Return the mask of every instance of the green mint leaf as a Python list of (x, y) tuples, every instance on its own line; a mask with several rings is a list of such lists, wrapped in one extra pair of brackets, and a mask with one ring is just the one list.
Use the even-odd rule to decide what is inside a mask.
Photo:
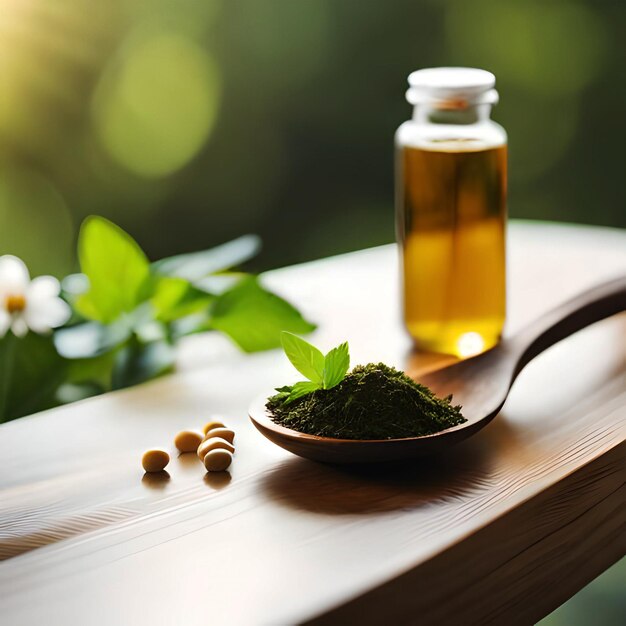
[(308, 342), (294, 334), (289, 332), (283, 331), (281, 334), (281, 342), (286, 355), (292, 364), (297, 370), (311, 381), (321, 386), (323, 381), (324, 363), (324, 356), (320, 350)]
[(287, 394), (291, 392), (293, 386), (291, 385), (287, 385), (274, 389), (279, 393), (287, 393)]
[(293, 388), (293, 385), (286, 385), (288, 386), (284, 386), (277, 388), (275, 388), (276, 393), (277, 391), (277, 396), (286, 401), (290, 394)]
[(325, 357), (323, 375), (323, 389), (329, 389), (337, 385), (344, 379), (349, 368), (350, 362), (349, 347), (346, 341), (335, 348), (329, 351)]
[(225, 270), (240, 265), (256, 255), (261, 247), (260, 239), (254, 235), (246, 235), (208, 250), (169, 257), (158, 261), (152, 264), (152, 268), (157, 274), (184, 279), (191, 282), (195, 282), (211, 274)]
[(321, 388), (321, 384), (310, 381), (303, 381), (297, 383), (293, 385), (292, 389), (289, 395), (285, 401), (286, 404), (290, 403), (316, 390)]
[(81, 226), (78, 244), (78, 254), (82, 273), (86, 275), (89, 281), (89, 290), (76, 299), (76, 308), (84, 317), (108, 324), (122, 313), (131, 311), (141, 302), (146, 299), (150, 276), (150, 267), (147, 257), (133, 238), (111, 222), (103, 218), (93, 216), (86, 219)]
[(232, 288), (215, 298), (211, 306), (208, 320), (199, 330), (218, 330), (224, 332), (245, 352), (253, 352), (275, 348), (281, 346), (281, 330), (288, 330), (296, 333), (305, 334), (314, 330), (315, 326), (302, 317), (299, 311), (286, 301), (265, 289), (255, 276), (245, 276)]

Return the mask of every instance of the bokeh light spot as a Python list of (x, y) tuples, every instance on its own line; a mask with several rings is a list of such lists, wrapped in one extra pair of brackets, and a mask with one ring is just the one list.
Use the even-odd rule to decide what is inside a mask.
[(456, 64), (484, 67), (496, 73), (499, 84), (511, 84), (540, 95), (555, 96), (575, 94), (587, 86), (597, 75), (606, 56), (606, 28), (600, 16), (589, 6), (568, 0), (555, 0), (551, 2), (504, 0), (495, 3), (488, 0), (453, 0), (449, 5), (446, 25), (448, 45)]
[(205, 143), (216, 119), (220, 92), (218, 69), (209, 54), (192, 40), (175, 33), (159, 33), (132, 37), (122, 49), (120, 57), (109, 64), (95, 93), (93, 104), (94, 123), (100, 140), (111, 157), (134, 174), (150, 178), (166, 176), (181, 168), (195, 156)]
[(0, 171), (0, 254), (13, 254), (23, 259), (29, 267), (32, 276), (43, 274), (63, 275), (72, 269), (73, 225), (69, 211), (62, 197), (54, 186), (45, 178), (30, 170), (5, 166)]

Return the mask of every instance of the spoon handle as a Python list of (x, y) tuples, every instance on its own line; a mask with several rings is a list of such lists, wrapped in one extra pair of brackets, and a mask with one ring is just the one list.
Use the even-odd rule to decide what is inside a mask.
[(514, 379), (527, 363), (549, 347), (585, 327), (610, 316), (626, 310), (626, 275), (592, 288), (569, 300), (537, 319), (506, 342), (513, 353), (517, 355), (517, 364), (513, 377)]

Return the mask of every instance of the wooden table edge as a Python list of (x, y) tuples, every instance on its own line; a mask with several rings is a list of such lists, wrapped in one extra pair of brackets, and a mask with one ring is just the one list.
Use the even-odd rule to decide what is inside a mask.
[[(622, 441), (537, 494), (524, 500), (498, 518), (399, 576), (343, 604), (303, 623), (317, 626), (356, 623), (419, 623), (431, 626), (439, 624), (532, 624), (554, 610), (626, 554), (626, 441)], [(576, 546), (576, 537), (585, 536), (585, 541)], [(440, 595), (431, 593), (438, 588), (443, 589)], [(420, 594), (420, 589), (428, 589), (428, 595)]]

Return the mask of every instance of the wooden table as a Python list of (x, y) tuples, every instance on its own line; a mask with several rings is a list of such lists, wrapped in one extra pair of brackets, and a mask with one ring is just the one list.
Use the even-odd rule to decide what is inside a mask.
[[(384, 468), (345, 468), (320, 465), (294, 457), (264, 440), (249, 423), (245, 410), (254, 397), (275, 385), (293, 381), (294, 372), (279, 351), (245, 357), (222, 338), (210, 335), (189, 341), (181, 349), (181, 372), (159, 381), (28, 417), (0, 427), (0, 622), (10, 625), (284, 624), (309, 621), (320, 624), (397, 623), (443, 624), (531, 623), (552, 610), (625, 553), (626, 321), (623, 314), (600, 323), (559, 344), (530, 365), (518, 381), (501, 415), (479, 435), (440, 458)], [(411, 368), (432, 367), (430, 360), (413, 356), (399, 322), (395, 247), (387, 246), (270, 273), (266, 281), (298, 304), (321, 327), (312, 339), (327, 349), (341, 340), (350, 340), (354, 363), (377, 360)], [(626, 233), (612, 230), (547, 224), (514, 223), (509, 236), (510, 300), (509, 331), (578, 291), (626, 271)], [(171, 459), (168, 481), (143, 476), (139, 456), (149, 445), (168, 445), (179, 428), (201, 424), (215, 412), (236, 429), (238, 449), (230, 474), (206, 475), (194, 454)]]

